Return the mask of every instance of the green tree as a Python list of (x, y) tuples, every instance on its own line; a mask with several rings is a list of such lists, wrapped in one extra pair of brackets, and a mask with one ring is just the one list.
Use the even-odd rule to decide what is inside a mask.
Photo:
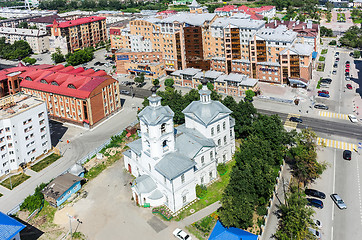
[(83, 50), (80, 50), (76, 52), (72, 53), (68, 53), (65, 57), (67, 61), (70, 65), (74, 66), (85, 63), (91, 61), (94, 57), (94, 48), (90, 47), (92, 48), (87, 48)]
[(356, 26), (353, 26), (349, 28), (339, 40), (339, 41), (342, 45), (354, 48), (362, 48), (362, 30), (361, 28)]
[(25, 57), (22, 61), (31, 65), (35, 64), (37, 60), (35, 58)]
[(322, 36), (331, 37), (333, 36), (333, 32), (332, 29), (329, 29), (323, 26), (321, 26), (320, 29), (320, 35)]
[(65, 58), (60, 49), (61, 48), (57, 48), (55, 52), (51, 54), (51, 59), (57, 64), (65, 61)]
[(308, 129), (304, 129), (296, 135), (295, 140), (288, 152), (288, 157), (291, 159), (290, 164), (293, 171), (293, 176), (297, 178), (299, 182), (304, 183), (302, 184), (306, 185), (319, 177), (327, 167), (326, 163), (319, 163), (317, 160), (317, 156), (316, 149), (317, 151), (317, 146), (316, 142), (317, 136), (312, 130)]
[(143, 83), (145, 79), (144, 74), (145, 73), (141, 73), (138, 77), (136, 77), (134, 81), (137, 83)]
[(316, 238), (308, 231), (308, 227), (312, 226), (312, 216), (314, 212), (311, 208), (306, 206), (307, 202), (304, 196), (306, 196), (300, 191), (297, 186), (291, 184), (290, 190), (285, 197), (286, 203), (278, 205), (278, 214), (279, 220), (278, 229), (274, 237), (279, 240), (303, 239), (311, 240)]
[(28, 23), (26, 22), (22, 22), (21, 23), (20, 22), (18, 26), (19, 28), (23, 28), (27, 29), (28, 27)]
[(250, 90), (246, 90), (245, 92), (246, 98), (245, 96), (245, 101), (247, 101), (251, 102), (252, 101), (254, 96), (255, 96), (255, 92), (249, 89)]
[(24, 202), (21, 204), (20, 209), (23, 210), (25, 209), (29, 211), (30, 212), (32, 212), (37, 209), (40, 208), (44, 200), (44, 197), (41, 191), (47, 184), (43, 183), (36, 187), (35, 192), (33, 195), (29, 195), (29, 196), (25, 198)]
[(174, 80), (171, 78), (169, 78), (165, 80), (165, 86), (168, 87), (173, 87), (174, 83)]
[(360, 58), (361, 54), (361, 52), (357, 50), (354, 50), (353, 55), (354, 58)]
[(154, 87), (155, 86), (159, 86), (159, 82), (160, 84), (159, 79), (154, 79), (153, 82)]

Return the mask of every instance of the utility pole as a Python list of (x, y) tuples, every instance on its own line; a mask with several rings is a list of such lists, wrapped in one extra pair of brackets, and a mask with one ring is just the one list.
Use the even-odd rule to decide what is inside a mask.
[(72, 230), (71, 219), (73, 218), (75, 218), (67, 213), (69, 220), (69, 225), (70, 231), (69, 229), (70, 233), (71, 240), (73, 239), (72, 234)]

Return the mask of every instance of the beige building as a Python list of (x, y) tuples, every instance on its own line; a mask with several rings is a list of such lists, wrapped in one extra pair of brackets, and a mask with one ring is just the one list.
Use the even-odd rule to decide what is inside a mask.
[(28, 42), (34, 53), (41, 53), (45, 52), (49, 50), (49, 36), (47, 36), (47, 32), (43, 30), (32, 29), (14, 28), (9, 28), (1, 27), (0, 30), (0, 37), (5, 37), (5, 41), (12, 44), (16, 41), (23, 40), (27, 42)]

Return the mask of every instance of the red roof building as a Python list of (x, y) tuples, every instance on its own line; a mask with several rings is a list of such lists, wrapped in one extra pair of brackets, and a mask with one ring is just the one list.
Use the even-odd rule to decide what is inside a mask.
[(250, 8), (244, 5), (238, 7), (235, 5), (227, 5), (220, 8), (216, 8), (215, 11), (218, 15), (225, 16), (231, 16), (236, 13), (244, 13), (251, 16), (252, 19), (256, 20), (260, 20), (266, 17), (271, 18), (275, 16), (276, 10), (275, 6), (262, 6), (258, 8)]
[(92, 46), (95, 47), (98, 43), (107, 41), (106, 26), (106, 17), (91, 16), (68, 21), (60, 22), (54, 20), (53, 24), (46, 26), (51, 29), (50, 46), (50, 51), (53, 52), (59, 47), (63, 53), (73, 52), (77, 50)]
[(2, 95), (12, 94), (20, 90), (19, 88), (26, 93), (42, 98), (47, 104), (48, 112), (50, 116), (54, 118), (79, 124), (93, 125), (121, 107), (118, 82), (103, 71), (95, 71), (91, 69), (75, 68), (71, 66), (65, 67), (62, 65), (52, 66), (54, 65), (43, 65), (11, 68), (0, 71), (0, 87)]

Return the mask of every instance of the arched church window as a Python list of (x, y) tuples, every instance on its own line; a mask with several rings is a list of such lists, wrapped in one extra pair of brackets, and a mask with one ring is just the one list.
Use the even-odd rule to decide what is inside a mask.
[(151, 173), (151, 166), (152, 165), (148, 164), (149, 170)]
[(223, 130), (227, 129), (226, 128), (226, 122), (224, 120), (223, 125)]
[(220, 125), (217, 125), (217, 133), (221, 132), (220, 131)]
[(214, 136), (214, 127), (212, 127), (211, 130), (211, 136)]
[(163, 123), (161, 126), (161, 134), (164, 134), (166, 131), (166, 123)]

